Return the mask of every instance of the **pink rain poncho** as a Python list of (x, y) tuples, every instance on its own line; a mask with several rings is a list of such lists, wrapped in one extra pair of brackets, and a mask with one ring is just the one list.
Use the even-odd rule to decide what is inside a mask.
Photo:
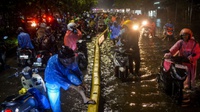
[(64, 44), (65, 46), (69, 46), (71, 49), (75, 51), (77, 49), (77, 45), (76, 44), (78, 40), (82, 37), (82, 35), (81, 31), (77, 29), (78, 33), (77, 31), (77, 34), (73, 33), (72, 31), (68, 30), (67, 31), (64, 37)]
[[(191, 80), (191, 85), (192, 87), (195, 86), (196, 70), (197, 64), (197, 60), (198, 60), (200, 55), (200, 51), (199, 44), (195, 41), (193, 37), (191, 39), (186, 42), (182, 40), (177, 41), (170, 49), (170, 53), (173, 55), (184, 56), (189, 58), (191, 63), (192, 64), (184, 64), (188, 67), (189, 73), (184, 83), (185, 88), (186, 87), (189, 87), (190, 83)], [(196, 55), (192, 57), (191, 55), (195, 53)], [(190, 77), (191, 75), (191, 79)]]

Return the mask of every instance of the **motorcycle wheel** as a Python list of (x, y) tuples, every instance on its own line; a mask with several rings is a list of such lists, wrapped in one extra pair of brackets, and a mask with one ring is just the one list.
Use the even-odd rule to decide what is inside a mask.
[(165, 90), (164, 77), (163, 76), (164, 74), (162, 70), (163, 70), (163, 67), (160, 67), (160, 71), (157, 76), (157, 78), (158, 88), (162, 90), (163, 92)]
[(116, 67), (115, 68), (115, 76), (119, 78), (120, 80), (124, 82), (124, 80), (125, 82), (128, 76), (128, 67), (126, 65), (125, 70), (126, 71), (122, 72), (119, 70), (119, 66), (118, 66)]
[(165, 93), (170, 96), (172, 95), (172, 85), (169, 75), (170, 77), (170, 75), (163, 71), (163, 67), (160, 67), (160, 73), (158, 75), (158, 85), (160, 89), (161, 87), (161, 90)]
[(176, 104), (177, 103), (179, 105), (183, 104), (182, 103), (183, 97), (183, 82), (179, 81), (180, 82), (174, 82), (173, 85), (172, 90), (173, 88), (172, 93), (172, 97)]
[(172, 35), (167, 35), (167, 41), (172, 41), (174, 38)]
[(119, 72), (119, 67), (117, 65), (115, 68), (115, 77), (118, 77), (119, 79), (119, 74), (118, 76)]

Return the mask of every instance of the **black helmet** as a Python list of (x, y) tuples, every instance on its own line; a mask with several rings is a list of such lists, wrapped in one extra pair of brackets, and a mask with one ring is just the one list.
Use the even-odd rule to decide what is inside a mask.
[(73, 50), (67, 46), (62, 45), (62, 46), (58, 53), (58, 58), (62, 58), (63, 59), (67, 58), (71, 58), (75, 56), (75, 54)]
[(62, 65), (64, 65), (66, 67), (71, 64), (75, 61), (75, 55), (73, 50), (67, 46), (64, 46), (64, 44), (60, 50), (59, 50), (58, 54), (58, 58)]

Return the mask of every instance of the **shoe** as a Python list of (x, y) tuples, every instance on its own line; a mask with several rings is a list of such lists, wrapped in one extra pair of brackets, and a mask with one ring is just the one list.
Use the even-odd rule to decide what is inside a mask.
[(84, 103), (85, 105), (92, 104), (93, 104), (93, 105), (97, 103), (93, 100), (91, 99), (88, 100), (88, 101)]

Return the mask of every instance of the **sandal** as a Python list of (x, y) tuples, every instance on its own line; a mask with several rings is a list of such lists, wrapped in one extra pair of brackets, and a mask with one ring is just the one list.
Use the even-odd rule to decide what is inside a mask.
[(96, 102), (94, 100), (90, 99), (85, 103), (84, 102), (85, 105), (92, 104), (96, 104)]

